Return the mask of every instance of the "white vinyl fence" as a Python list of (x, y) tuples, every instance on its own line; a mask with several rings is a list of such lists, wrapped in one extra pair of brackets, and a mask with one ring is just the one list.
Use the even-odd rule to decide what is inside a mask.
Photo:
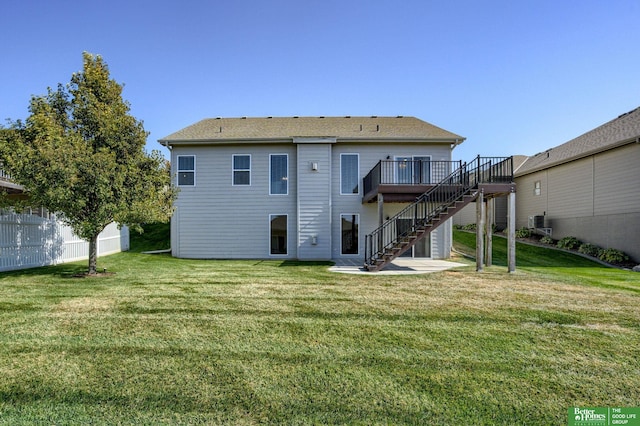
[[(88, 242), (77, 237), (69, 227), (56, 220), (54, 214), (49, 218), (28, 214), (0, 214), (0, 271), (8, 271), (43, 266), (88, 259)], [(113, 223), (105, 228), (98, 238), (98, 256), (129, 250), (129, 230), (125, 227), (118, 229), (117, 224)]]

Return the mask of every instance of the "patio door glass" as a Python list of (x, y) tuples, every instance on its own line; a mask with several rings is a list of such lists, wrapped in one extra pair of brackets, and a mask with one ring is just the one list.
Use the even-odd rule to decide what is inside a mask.
[(413, 184), (431, 184), (431, 157), (427, 156), (413, 156)]
[(431, 235), (429, 235), (416, 243), (413, 248), (413, 257), (418, 258), (426, 258), (431, 257), (430, 251), (431, 245)]
[[(398, 257), (427, 258), (431, 256), (430, 252), (431, 244), (431, 234), (416, 243), (411, 250), (408, 250)], [(396, 232), (398, 237), (400, 237), (407, 234), (411, 231), (412, 219), (398, 218), (396, 220)]]
[(396, 181), (397, 184), (411, 184), (413, 179), (413, 165), (411, 157), (395, 157)]
[(413, 157), (395, 157), (395, 175), (397, 184), (431, 184), (431, 157), (427, 156), (415, 156)]

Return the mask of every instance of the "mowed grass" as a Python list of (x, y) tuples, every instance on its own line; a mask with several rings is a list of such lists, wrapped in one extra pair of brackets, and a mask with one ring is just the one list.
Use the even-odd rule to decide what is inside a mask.
[[(116, 275), (99, 278), (72, 278), (85, 267), (84, 263), (0, 274), (0, 424), (332, 424), (561, 425), (567, 423), (567, 409), (572, 406), (639, 406), (640, 398), (640, 274), (606, 268), (571, 257), (553, 265), (556, 253), (545, 250), (549, 265), (520, 267), (515, 274), (508, 274), (503, 266), (492, 266), (479, 275), (472, 265), (441, 273), (414, 276), (346, 275), (327, 272), (328, 264), (281, 261), (202, 261), (174, 259), (167, 255), (125, 253), (101, 258), (98, 264)], [(567, 271), (582, 271), (581, 279)]]

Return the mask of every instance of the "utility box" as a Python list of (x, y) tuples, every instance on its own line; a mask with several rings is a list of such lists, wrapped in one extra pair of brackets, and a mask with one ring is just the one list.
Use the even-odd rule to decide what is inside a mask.
[(528, 228), (536, 229), (543, 228), (544, 228), (544, 216), (542, 215), (537, 215), (535, 216), (529, 216), (528, 221)]

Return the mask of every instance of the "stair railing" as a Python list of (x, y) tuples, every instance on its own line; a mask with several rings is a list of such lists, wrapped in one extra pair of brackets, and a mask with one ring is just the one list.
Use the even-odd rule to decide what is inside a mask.
[(375, 263), (376, 259), (381, 258), (387, 250), (392, 248), (397, 242), (408, 237), (419, 227), (425, 225), (443, 203), (456, 196), (459, 191), (464, 191), (468, 186), (469, 173), (466, 172), (467, 165), (463, 164), (429, 191), (419, 196), (415, 202), (406, 207), (388, 220), (370, 234), (365, 237), (365, 263), (370, 265)]
[(512, 158), (488, 158), (479, 156), (470, 163), (462, 163), (459, 168), (455, 170), (431, 189), (420, 196), (411, 204), (389, 219), (365, 238), (365, 264), (372, 265), (402, 241), (406, 242), (411, 235), (415, 236), (418, 230), (425, 230), (443, 211), (468, 194), (481, 183), (494, 182), (511, 182), (513, 178), (513, 171)]

